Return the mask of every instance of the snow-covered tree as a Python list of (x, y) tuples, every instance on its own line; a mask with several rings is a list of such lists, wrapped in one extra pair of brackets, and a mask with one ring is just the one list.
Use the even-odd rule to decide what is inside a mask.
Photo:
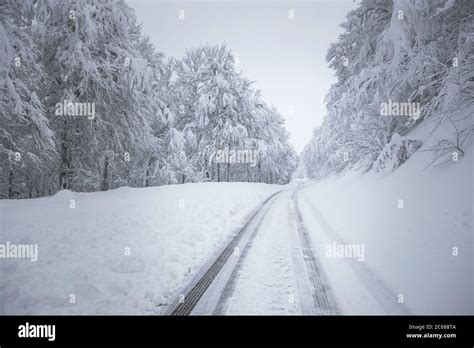
[[(191, 150), (186, 152), (193, 155), (193, 162), (202, 177), (215, 181), (245, 181), (288, 182), (296, 157), (288, 141), (288, 136), (284, 131), (282, 119), (275, 110), (269, 108), (260, 100), (259, 93), (252, 88), (252, 83), (236, 70), (233, 54), (226, 46), (207, 46), (189, 50), (184, 58), (176, 62), (175, 67), (177, 77), (174, 86), (179, 96), (178, 105), (179, 129), (189, 136), (188, 146)], [(246, 151), (245, 154), (258, 155), (258, 167), (251, 169), (251, 163), (235, 163), (231, 157), (240, 151)], [(229, 155), (226, 161), (221, 161), (217, 158), (222, 151)]]
[(48, 179), (48, 170), (55, 158), (54, 134), (51, 130), (43, 103), (45, 95), (42, 87), (46, 79), (43, 67), (39, 62), (40, 48), (37, 43), (36, 33), (39, 25), (35, 21), (35, 6), (34, 1), (15, 1), (5, 0), (0, 5), (0, 171), (0, 198), (32, 197), (49, 193), (45, 184)]
[[(224, 45), (190, 49), (182, 59), (165, 59), (164, 54), (156, 50), (142, 31), (133, 11), (124, 1), (65, 0), (57, 3), (46, 0), (28, 0), (20, 3), (9, 0), (0, 4), (0, 69), (2, 95), (0, 99), (0, 149), (2, 177), (0, 184), (0, 197), (34, 197), (53, 193), (62, 189), (81, 191), (107, 190), (125, 185), (138, 187), (199, 181), (258, 181), (276, 183), (287, 183), (295, 166), (296, 157), (289, 143), (282, 119), (276, 110), (265, 105), (249, 80), (236, 70), (233, 53)], [(219, 151), (260, 153), (254, 156), (255, 167), (248, 162), (241, 163), (233, 157), (224, 162), (214, 160)]]
[(160, 117), (158, 108), (152, 105), (153, 88), (160, 57), (155, 57), (142, 37), (133, 12), (124, 2), (64, 1), (49, 8), (45, 20), (48, 33), (45, 37), (44, 52), (44, 64), (47, 68), (50, 81), (47, 107), (52, 114), (60, 104), (81, 103), (94, 107), (95, 114), (87, 117), (66, 117), (62, 114), (54, 113), (52, 124), (59, 138), (58, 149), (60, 153), (59, 170), (59, 187), (77, 190), (94, 190), (98, 188), (105, 190), (125, 183), (123, 171), (132, 168), (134, 184), (140, 185), (139, 181), (145, 178), (145, 174), (149, 161), (141, 157), (149, 155), (156, 143), (150, 125), (152, 117)]
[[(376, 162), (379, 169), (383, 158), (393, 158), (396, 154), (386, 154), (395, 133), (404, 137), (417, 127), (430, 127), (433, 135), (425, 145), (425, 149), (433, 150), (436, 161), (456, 150), (462, 157), (464, 144), (471, 140), (474, 133), (472, 113), (472, 91), (474, 63), (472, 44), (472, 4), (468, 1), (395, 1), (365, 0), (360, 3), (357, 9), (350, 12), (342, 26), (345, 31), (329, 49), (327, 59), (338, 79), (327, 95), (328, 112), (322, 124), (301, 156), (310, 162), (306, 166), (309, 175), (317, 177), (355, 167), (364, 170), (370, 170)], [(412, 105), (416, 109), (406, 114), (399, 111)], [(393, 109), (393, 113), (383, 113), (386, 108)]]

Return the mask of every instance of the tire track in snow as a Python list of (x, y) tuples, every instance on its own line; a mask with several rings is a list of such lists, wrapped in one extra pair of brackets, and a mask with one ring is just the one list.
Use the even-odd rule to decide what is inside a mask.
[[(301, 314), (308, 315), (331, 315), (340, 313), (337, 302), (327, 277), (318, 258), (317, 258), (312, 249), (308, 233), (302, 222), (295, 191), (291, 194), (291, 201), (294, 205), (288, 209), (288, 222), (285, 234), (288, 234), (290, 263), (291, 272), (294, 273), (296, 284), (295, 302), (300, 306)], [(259, 224), (254, 230), (250, 241), (247, 246), (227, 282), (213, 314), (218, 315), (226, 314), (228, 307), (228, 301), (233, 295), (237, 285), (238, 281), (242, 275), (244, 265), (248, 266), (247, 254), (251, 251), (254, 240), (262, 221)], [(283, 278), (278, 286), (283, 286), (284, 283)], [(278, 277), (274, 280), (278, 281)]]
[(303, 223), (296, 194), (302, 189), (299, 189), (292, 194), (293, 209), (289, 210), (295, 224), (291, 229), (296, 229), (297, 235), (292, 246), (293, 263), (295, 267), (303, 314), (308, 315), (334, 315), (340, 313), (335, 295), (328, 278), (317, 255), (312, 247), (309, 234)]
[(245, 246), (236, 265), (233, 270), (220, 296), (216, 307), (213, 313), (215, 315), (221, 315), (225, 314), (227, 305), (227, 299), (231, 297), (234, 292), (240, 271), (247, 257), (249, 249), (250, 250), (256, 235), (263, 221), (266, 214), (270, 208), (272, 204), (268, 204), (258, 223), (253, 230), (250, 236), (248, 241)]
[[(397, 295), (379, 274), (364, 263), (360, 262), (348, 262), (348, 263), (353, 271), (361, 280), (361, 282), (379, 305), (384, 310), (386, 314), (391, 314), (406, 315), (411, 313), (404, 304), (396, 302)], [(311, 210), (314, 217), (328, 237), (339, 244), (348, 244), (343, 238), (338, 235), (326, 221), (321, 213), (305, 193), (302, 190), (301, 192), (307, 205)]]
[[(247, 233), (250, 225), (254, 222), (257, 216), (260, 215), (257, 225), (252, 232), (255, 233), (260, 225), (272, 202), (271, 199), (283, 191), (278, 191), (267, 198), (253, 214), (243, 227), (242, 227), (210, 266), (204, 268), (205, 271), (198, 273), (193, 280), (184, 293), (184, 297), (179, 296), (169, 308), (166, 314), (173, 315), (190, 315), (192, 311), (208, 288), (233, 253), (235, 248)], [(244, 252), (247, 248), (248, 240), (244, 247)]]
[(213, 314), (252, 315), (279, 315), (300, 314), (300, 308), (298, 298), (299, 294), (293, 262), (291, 250), (289, 246), (291, 233), (289, 227), (288, 202), (291, 195), (291, 191), (287, 191), (275, 200), (255, 233), (254, 239), (245, 252), (244, 257), (239, 260), (239, 264), (234, 270), (225, 285), (225, 290)]

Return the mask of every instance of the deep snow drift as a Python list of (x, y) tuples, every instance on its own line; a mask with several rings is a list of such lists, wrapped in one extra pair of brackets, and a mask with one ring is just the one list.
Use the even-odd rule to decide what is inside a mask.
[[(443, 166), (426, 168), (429, 158), (427, 152), (418, 152), (394, 172), (387, 175), (349, 173), (342, 176), (328, 178), (309, 186), (302, 192), (301, 207), (304, 220), (312, 234), (313, 243), (326, 269), (344, 313), (357, 314), (399, 314), (399, 295), (403, 295), (403, 306), (412, 314), (473, 314), (473, 228), (472, 221), (473, 169), (472, 146), (463, 160)], [(364, 259), (325, 257), (326, 246), (333, 243), (359, 245), (364, 247)]]
[(244, 223), (248, 216), (266, 197), (283, 188), (277, 185), (234, 183), (201, 183), (136, 189), (132, 188), (122, 188), (106, 192), (86, 193), (77, 193), (62, 191), (52, 197), (26, 200), (0, 200), (1, 224), (0, 243), (38, 244), (38, 259), (35, 263), (27, 259), (1, 259), (0, 313), (9, 314), (119, 314), (123, 313), (146, 314), (160, 313), (169, 296), (180, 288), (187, 278), (194, 275), (213, 253), (221, 248), (236, 229)]

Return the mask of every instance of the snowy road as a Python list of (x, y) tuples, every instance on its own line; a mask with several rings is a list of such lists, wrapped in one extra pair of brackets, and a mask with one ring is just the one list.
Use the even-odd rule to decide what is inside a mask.
[[(9, 200), (0, 202), (0, 210), (4, 218), (0, 243), (38, 245), (38, 261), (8, 258), (1, 261), (0, 313), (45, 315), (58, 314), (298, 314), (434, 314), (472, 313), (470, 278), (462, 275), (472, 273), (470, 253), (452, 256), (451, 245), (469, 245), (471, 232), (470, 216), (470, 194), (457, 179), (460, 171), (454, 171), (430, 181), (427, 176), (414, 176), (415, 170), (405, 167), (397, 179), (375, 180), (369, 177), (353, 177), (335, 178), (298, 187), (299, 180), (283, 186), (241, 183), (202, 183), (145, 188), (126, 188), (94, 193), (60, 192), (54, 196), (29, 200)], [(406, 199), (412, 209), (397, 209), (397, 201), (404, 182), (415, 180)], [(328, 247), (335, 245), (357, 252), (341, 255), (328, 255)], [(439, 182), (450, 188), (448, 200), (443, 200), (445, 193), (435, 192)], [(455, 197), (462, 197), (458, 205), (451, 206)], [(75, 295), (76, 303), (69, 303), (69, 295)], [(433, 204), (425, 205), (427, 193)], [(444, 296), (451, 299), (446, 302), (436, 300)], [(70, 208), (71, 199), (75, 202), (75, 209)]]
[(297, 189), (282, 191), (271, 197), (258, 209), (249, 221), (236, 235), (214, 262), (207, 265), (178, 297), (175, 302), (169, 309), (168, 313), (173, 315), (228, 314), (338, 314), (339, 310), (330, 284), (312, 245), (309, 235), (302, 221), (298, 200), (298, 193), (302, 186)]

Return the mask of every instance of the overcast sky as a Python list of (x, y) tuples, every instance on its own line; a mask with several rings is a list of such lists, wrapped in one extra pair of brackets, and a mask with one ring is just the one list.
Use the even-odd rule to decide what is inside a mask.
[[(207, 44), (220, 44), (225, 42), (239, 60), (244, 75), (255, 82), (255, 86), (262, 91), (263, 99), (269, 104), (275, 105), (286, 120), (286, 127), (291, 133), (290, 140), (297, 152), (301, 151), (310, 138), (314, 127), (320, 124), (326, 112), (324, 98), (331, 84), (335, 81), (333, 72), (329, 68), (325, 60), (325, 56), (330, 44), (335, 41), (342, 30), (339, 26), (344, 20), (347, 13), (356, 6), (352, 0), (307, 1), (303, 2), (287, 1), (250, 1), (246, 0), (228, 1), (197, 1), (127, 0), (128, 4), (135, 9), (139, 21), (143, 23), (143, 32), (151, 38), (155, 48), (169, 56), (182, 57), (187, 48)], [(179, 18), (180, 10), (184, 10), (184, 19)], [(290, 19), (292, 13), (294, 18)]]

